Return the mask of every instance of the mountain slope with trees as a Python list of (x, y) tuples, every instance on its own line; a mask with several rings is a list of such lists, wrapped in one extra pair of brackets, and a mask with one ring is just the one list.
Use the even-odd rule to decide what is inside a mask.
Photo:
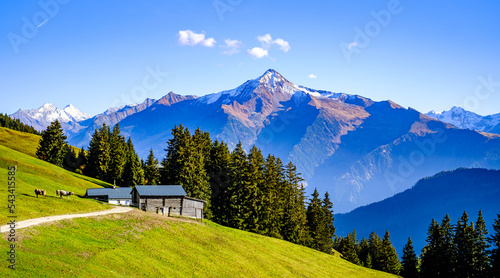
[(476, 214), (481, 209), (489, 231), (500, 208), (500, 171), (473, 168), (469, 169), (463, 168), (452, 171), (446, 171), (421, 180), (412, 188), (385, 200), (356, 209), (349, 213), (335, 215), (335, 223), (338, 235), (345, 235), (355, 229), (360, 234), (367, 234), (374, 230), (378, 233), (382, 233), (387, 229), (391, 230), (392, 240), (398, 252), (402, 252), (409, 236), (412, 240), (415, 251), (418, 255), (425, 244), (427, 228), (432, 219), (440, 219), (448, 213), (453, 224), (465, 211)]

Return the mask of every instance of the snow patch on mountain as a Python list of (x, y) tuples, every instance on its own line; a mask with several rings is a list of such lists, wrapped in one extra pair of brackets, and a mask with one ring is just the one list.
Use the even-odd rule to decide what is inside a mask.
[(464, 129), (468, 129), (486, 132), (498, 133), (499, 129), (500, 121), (500, 113), (486, 116), (482, 116), (459, 107), (454, 106), (450, 110), (439, 112), (431, 111), (425, 114), (430, 117), (444, 122), (449, 123), (459, 128)]

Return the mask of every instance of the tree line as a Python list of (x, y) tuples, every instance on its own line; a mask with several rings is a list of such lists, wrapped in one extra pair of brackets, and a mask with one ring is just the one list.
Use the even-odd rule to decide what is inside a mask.
[(426, 245), (423, 249), (420, 258), (417, 257), (413, 248), (411, 238), (408, 239), (408, 242), (403, 249), (402, 263), (403, 267), (402, 277), (500, 277), (500, 214), (498, 214), (493, 226), (494, 234), (488, 238), (488, 231), (481, 211), (479, 211), (476, 222), (470, 221), (466, 211), (464, 212), (455, 225), (451, 224), (450, 215), (446, 215), (440, 223), (432, 219), (427, 234)]
[(42, 134), (35, 129), (35, 128), (30, 125), (25, 124), (23, 123), (18, 119), (13, 119), (6, 114), (0, 113), (0, 127), (4, 127), (19, 131), (33, 134), (37, 135), (41, 135)]
[(479, 211), (476, 222), (469, 222), (469, 217), (465, 211), (454, 226), (447, 214), (440, 223), (433, 219), (428, 229), (426, 245), (418, 257), (413, 247), (411, 236), (404, 247), (400, 263), (395, 250), (390, 241), (388, 230), (382, 240), (373, 231), (367, 241), (364, 237), (359, 243), (356, 237), (356, 230), (344, 237), (336, 237), (334, 245), (335, 250), (339, 251), (344, 259), (359, 265), (399, 275), (406, 278), (429, 277), (500, 277), (500, 214), (498, 214), (493, 226), (495, 232), (490, 238), (481, 211)]

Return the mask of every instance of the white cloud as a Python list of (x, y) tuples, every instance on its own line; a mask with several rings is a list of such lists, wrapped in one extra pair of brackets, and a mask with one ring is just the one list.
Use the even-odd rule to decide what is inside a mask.
[(290, 46), (288, 42), (283, 40), (284, 39), (279, 38), (274, 41), (275, 44), (279, 45), (280, 49), (285, 52), (288, 52), (290, 50)]
[(205, 38), (205, 34), (201, 33), (199, 34), (194, 32), (190, 30), (180, 30), (178, 36), (179, 36), (179, 40), (178, 40), (181, 45), (185, 45), (194, 46), (199, 44), (206, 47), (212, 47), (214, 46), (216, 42), (214, 38)]
[(307, 77), (311, 79), (315, 79), (318, 77), (314, 74), (311, 74)]
[(259, 58), (258, 59), (262, 58), (266, 56), (268, 56), (268, 50), (262, 48), (256, 47), (255, 47), (250, 50), (247, 50), (247, 54), (255, 58)]
[(358, 47), (356, 46), (358, 45), (356, 41), (352, 41), (354, 42), (349, 43), (348, 48), (348, 50), (350, 50), (354, 47)]
[(227, 39), (223, 42), (225, 42), (225, 45), (221, 46), (222, 47), (225, 49), (222, 53), (222, 54), (227, 55), (231, 55), (239, 52), (239, 48), (244, 44), (240, 41), (236, 40)]
[(272, 43), (273, 43), (272, 38), (270, 34), (266, 34), (263, 36), (258, 36), (257, 39), (260, 43), (261, 42), (263, 47), (267, 49), (268, 48), (270, 47)]
[(258, 36), (257, 39), (262, 45), (263, 50), (264, 49), (268, 49), (273, 45), (278, 45), (281, 50), (285, 52), (288, 52), (290, 49), (291, 48), (288, 42), (280, 38), (273, 40), (271, 35), (270, 34), (266, 34), (262, 36)]

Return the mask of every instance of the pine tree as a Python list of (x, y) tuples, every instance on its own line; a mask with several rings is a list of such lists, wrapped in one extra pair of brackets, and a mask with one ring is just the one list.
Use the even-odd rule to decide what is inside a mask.
[(363, 237), (361, 241), (360, 242), (358, 250), (358, 257), (360, 261), (362, 266), (370, 268), (372, 267), (371, 262), (371, 257), (370, 260), (370, 266), (366, 265), (368, 264), (369, 252), (369, 242)]
[(372, 267), (373, 269), (382, 270), (382, 266), (381, 262), (383, 249), (382, 251), (382, 241), (380, 237), (373, 231), (370, 235), (368, 240), (369, 244), (369, 254), (371, 262)]
[(290, 161), (285, 168), (285, 173), (284, 206), (284, 217), (283, 215), (284, 222), (282, 226), (282, 235), (285, 240), (302, 245), (306, 245), (310, 242), (309, 232), (307, 227), (307, 223), (305, 203), (305, 191), (301, 183), (303, 180), (297, 170), (295, 165)]
[(455, 277), (472, 277), (473, 272), (474, 260), (474, 253), (475, 233), (474, 224), (471, 222), (469, 226), (468, 221), (468, 216), (465, 211), (459, 219), (455, 228), (454, 241), (456, 248)]
[(361, 265), (361, 262), (358, 256), (358, 252), (359, 245), (358, 241), (356, 237), (356, 232), (355, 229), (352, 234), (349, 234), (349, 232), (345, 238), (341, 238), (338, 247), (338, 251), (342, 254), (342, 258), (355, 264), (360, 265)]
[(456, 248), (453, 238), (453, 227), (451, 224), (451, 220), (448, 214), (446, 214), (441, 223), (440, 228), (440, 232), (439, 234), (441, 237), (438, 244), (437, 256), (439, 259), (437, 272), (441, 275), (445, 277), (449, 277), (454, 276), (454, 271)]
[(490, 246), (487, 241), (487, 235), (488, 233), (485, 222), (482, 215), (481, 209), (478, 213), (478, 216), (475, 227), (475, 243), (473, 244), (474, 248), (474, 258), (473, 277), (486, 277), (490, 270), (490, 259), (488, 255), (488, 250)]
[[(444, 238), (441, 227), (439, 225), (433, 218), (431, 224), (428, 229), (428, 233), (426, 241), (427, 243), (422, 252), (421, 266), (420, 270), (423, 277), (447, 277), (445, 273), (447, 273), (448, 269), (443, 268), (443, 260), (446, 258), (443, 258), (441, 252), (443, 248), (444, 244)], [(446, 271), (443, 274), (443, 269)]]
[(382, 245), (381, 256), (380, 262), (381, 270), (386, 272), (398, 275), (400, 272), (401, 265), (396, 251), (390, 240), (389, 230), (387, 230), (382, 241)]
[(126, 160), (122, 177), (122, 184), (125, 186), (133, 186), (143, 184), (144, 178), (144, 174), (143, 170), (141, 166), (140, 160), (134, 148), (131, 138), (129, 138), (127, 142), (126, 156)]
[(260, 218), (269, 208), (269, 203), (267, 207), (264, 207), (264, 195), (261, 190), (261, 186), (264, 182), (263, 170), (264, 168), (264, 159), (260, 150), (255, 146), (253, 146), (248, 154), (245, 174), (242, 185), (241, 192), (242, 218), (243, 216), (242, 228), (250, 232), (267, 234), (268, 231), (261, 229), (261, 224), (269, 224), (263, 222)]
[(116, 124), (113, 128), (113, 130), (110, 135), (109, 144), (109, 163), (106, 180), (109, 182), (120, 181), (122, 176), (126, 160), (126, 144), (125, 137), (121, 135), (119, 124)]
[(98, 162), (99, 150), (99, 146), (101, 139), (101, 134), (99, 130), (95, 129), (91, 139), (86, 157), (87, 161), (87, 163), (84, 169), (84, 174), (91, 177), (97, 177), (98, 173), (99, 161)]
[(326, 224), (324, 211), (322, 206), (322, 202), (319, 196), (317, 189), (315, 189), (312, 195), (312, 198), (309, 203), (306, 214), (307, 218), (307, 221), (312, 240), (311, 247), (317, 250), (324, 252), (331, 252), (332, 249), (328, 250), (322, 249), (326, 246), (322, 243), (324, 237), (326, 233)]
[[(320, 239), (319, 243), (320, 247), (319, 251), (320, 250), (327, 253), (331, 253), (333, 246), (333, 239), (335, 231), (335, 228), (333, 224), (334, 219), (333, 214), (333, 203), (330, 201), (328, 192), (326, 192), (322, 204), (323, 221), (324, 225)], [(357, 245), (357, 239), (356, 241), (356, 247)], [(355, 249), (354, 252), (358, 252)]]
[(158, 167), (159, 165), (158, 159), (155, 158), (154, 153), (152, 148), (151, 148), (147, 159), (143, 166), (145, 183), (149, 185), (155, 185), (159, 184), (160, 180), (160, 175)]
[(500, 213), (499, 213), (494, 221), (493, 228), (494, 232), (488, 240), (489, 242), (492, 246), (493, 247), (490, 252), (491, 268), (491, 273), (490, 271), (492, 277), (500, 277)]
[(235, 146), (235, 148), (231, 154), (230, 177), (230, 181), (229, 185), (227, 189), (227, 225), (234, 228), (241, 228), (244, 219), (242, 189), (245, 185), (245, 176), (248, 176), (247, 172), (247, 157), (245, 152), (243, 149), (241, 141)]
[(109, 182), (108, 177), (109, 166), (111, 158), (110, 155), (110, 131), (109, 127), (104, 123), (100, 130), (101, 138), (98, 148), (98, 163), (97, 178)]
[(229, 196), (227, 191), (230, 183), (231, 182), (229, 178), (230, 174), (231, 155), (227, 145), (223, 142), (216, 140), (212, 145), (210, 152), (209, 162), (205, 164), (206, 171), (209, 177), (209, 182), (212, 190), (211, 201), (213, 220), (214, 221), (220, 224), (227, 225), (227, 217), (226, 215), (228, 210), (227, 206), (229, 202), (228, 200)]
[(413, 244), (411, 237), (409, 237), (407, 242), (403, 249), (402, 262), (402, 267), (400, 275), (405, 278), (417, 278), (418, 276), (418, 259), (414, 251)]
[(36, 155), (38, 158), (56, 165), (62, 166), (64, 158), (68, 149), (66, 140), (67, 138), (64, 134), (64, 132), (59, 121), (56, 120), (52, 122), (42, 134), (42, 138), (40, 140), (39, 145), (36, 151)]

